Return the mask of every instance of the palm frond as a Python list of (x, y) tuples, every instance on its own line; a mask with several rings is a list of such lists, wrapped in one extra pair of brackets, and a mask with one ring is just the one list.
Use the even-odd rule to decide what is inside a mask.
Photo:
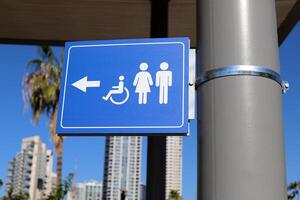
[(51, 48), (43, 46), (39, 48), (41, 52), (41, 57), (36, 59), (31, 60), (28, 64), (30, 70), (24, 75), (22, 83), (23, 92), (23, 98), (26, 108), (31, 107), (33, 112), (33, 122), (38, 123), (39, 118), (41, 114), (45, 114), (52, 119), (55, 108), (58, 103), (59, 92), (60, 88), (61, 70), (61, 65), (57, 63), (55, 56)]
[(39, 68), (43, 61), (41, 60), (43, 59), (34, 59), (30, 61), (27, 63), (27, 70), (35, 71), (39, 70)]
[(40, 46), (39, 48), (41, 56), (42, 56), (43, 60), (48, 61), (46, 62), (52, 63), (57, 65), (59, 63), (51, 47), (47, 46)]

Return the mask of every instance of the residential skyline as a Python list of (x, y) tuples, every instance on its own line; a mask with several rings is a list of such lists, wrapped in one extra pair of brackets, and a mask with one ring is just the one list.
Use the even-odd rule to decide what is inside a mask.
[[(67, 195), (67, 200), (92, 200), (113, 199), (120, 198), (121, 191), (127, 191), (127, 196), (128, 200), (142, 200), (145, 196), (146, 186), (140, 182), (141, 150), (142, 142), (140, 137), (106, 137), (106, 146), (104, 168), (104, 180), (99, 181), (93, 180), (82, 182), (77, 182), (73, 180), (74, 187)], [(35, 200), (50, 194), (52, 189), (56, 183), (56, 175), (53, 171), (53, 152), (49, 150), (38, 135), (22, 138), (21, 149), (14, 158), (9, 161), (8, 166), (6, 188), (6, 192), (12, 191), (15, 195), (21, 193), (28, 194), (31, 200)], [(166, 200), (167, 200), (171, 190), (177, 190), (181, 195), (182, 167), (182, 137), (167, 137), (166, 178)], [(102, 181), (104, 181), (105, 188), (104, 192)]]
[[(0, 73), (1, 77), (0, 82), (1, 94), (1, 111), (0, 115), (1, 135), (3, 139), (0, 140), (0, 177), (6, 184), (7, 163), (13, 157), (20, 147), (21, 138), (38, 134), (51, 150), (54, 146), (50, 140), (48, 123), (46, 117), (42, 118), (37, 126), (33, 125), (31, 121), (31, 111), (25, 112), (22, 99), (21, 84), (27, 62), (37, 57), (36, 46), (8, 45), (0, 45), (1, 64)], [(283, 102), (285, 131), (286, 162), (287, 166), (287, 183), (300, 179), (300, 172), (299, 168), (300, 164), (300, 136), (298, 133), (298, 126), (300, 118), (300, 77), (299, 79), (300, 70), (299, 66), (300, 60), (300, 25), (298, 24), (290, 34), (287, 39), (280, 48), (281, 67), (281, 71), (283, 79), (289, 81), (291, 88), (283, 97)], [(77, 180), (81, 182), (86, 180), (93, 179), (102, 180), (103, 176), (104, 145), (106, 140), (102, 137), (69, 137), (65, 139), (64, 154), (64, 162), (63, 175), (65, 178), (69, 172), (77, 171)], [(183, 138), (183, 195), (184, 199), (191, 200), (196, 199), (196, 187), (197, 169), (196, 156), (197, 150), (196, 145), (197, 141), (196, 132), (196, 119), (191, 122), (191, 135)], [(146, 169), (147, 147), (146, 138), (143, 137), (144, 144), (142, 148), (142, 182), (146, 184)], [(55, 52), (59, 56), (62, 48), (55, 48)], [(1, 187), (0, 196), (4, 195), (5, 187)]]
[(68, 192), (67, 196), (67, 200), (102, 200), (103, 189), (103, 185), (102, 182), (94, 180), (84, 181), (86, 182), (77, 183), (75, 184), (75, 188), (72, 188), (72, 191)]

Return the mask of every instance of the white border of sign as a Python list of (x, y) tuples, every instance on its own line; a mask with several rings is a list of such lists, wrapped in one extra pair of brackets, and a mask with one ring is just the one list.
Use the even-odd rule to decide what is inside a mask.
[[(185, 74), (185, 46), (183, 42), (152, 42), (148, 43), (129, 43), (113, 44), (109, 44), (89, 45), (79, 45), (71, 46), (68, 50), (68, 54), (66, 68), (66, 72), (64, 86), (63, 96), (62, 107), (60, 123), (61, 128), (68, 129), (95, 129), (99, 128), (106, 129), (118, 129), (133, 128), (131, 129), (140, 128), (179, 128), (183, 127), (184, 123), (184, 109), (185, 87), (184, 82), (185, 84), (185, 78), (184, 80)], [(183, 56), (183, 74), (182, 87), (183, 91), (182, 96), (182, 120), (181, 125), (177, 126), (99, 126), (79, 127), (69, 127), (63, 126), (64, 107), (67, 82), (69, 65), (70, 52), (72, 48), (82, 48), (89, 47), (110, 46), (122, 46), (143, 45), (152, 45), (154, 44), (181, 44), (183, 48), (183, 52), (182, 50)]]

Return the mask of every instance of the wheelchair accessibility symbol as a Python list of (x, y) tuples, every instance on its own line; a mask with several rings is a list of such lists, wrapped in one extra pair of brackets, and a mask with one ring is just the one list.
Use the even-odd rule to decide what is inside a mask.
[[(119, 76), (119, 85), (117, 86), (112, 86), (112, 88), (108, 93), (107, 95), (102, 97), (102, 99), (104, 99), (106, 101), (110, 100), (113, 104), (117, 105), (121, 105), (125, 103), (126, 103), (129, 98), (129, 92), (127, 88), (125, 87), (124, 86), (124, 76)], [(123, 100), (119, 101), (113, 99), (113, 95), (122, 95), (125, 91), (125, 98)]]

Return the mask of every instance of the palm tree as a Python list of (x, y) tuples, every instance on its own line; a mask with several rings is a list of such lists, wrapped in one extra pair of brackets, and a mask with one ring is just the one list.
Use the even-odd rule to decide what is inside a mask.
[(292, 182), (294, 183), (290, 183), (288, 187), (288, 200), (292, 200), (296, 198), (295, 197), (299, 195), (300, 187), (300, 182)]
[(72, 184), (74, 176), (74, 174), (72, 173), (70, 173), (67, 178), (68, 179), (64, 180), (62, 184), (61, 184), (57, 187), (52, 189), (51, 193), (45, 198), (42, 200), (61, 200), (65, 199), (67, 194), (72, 190)]
[(40, 46), (39, 49), (40, 53), (40, 57), (36, 59), (32, 60), (28, 63), (27, 72), (24, 76), (23, 81), (23, 96), (26, 106), (29, 107), (30, 106), (33, 113), (33, 117), (32, 120), (34, 124), (38, 124), (39, 119), (42, 114), (44, 114), (49, 118), (50, 126), (50, 134), (53, 141), (54, 145), (57, 155), (57, 185), (61, 184), (62, 171), (62, 167), (63, 137), (57, 136), (56, 131), (56, 123), (57, 117), (58, 103), (60, 88), (62, 61), (58, 61), (54, 54), (53, 50), (49, 47), (45, 46)]
[(28, 200), (29, 198), (30, 197), (26, 194), (23, 194), (22, 192), (18, 194), (13, 194), (12, 191), (8, 191), (7, 196), (2, 197), (2, 200)]
[(169, 194), (169, 196), (168, 200), (182, 200), (182, 198), (177, 190), (171, 190)]

